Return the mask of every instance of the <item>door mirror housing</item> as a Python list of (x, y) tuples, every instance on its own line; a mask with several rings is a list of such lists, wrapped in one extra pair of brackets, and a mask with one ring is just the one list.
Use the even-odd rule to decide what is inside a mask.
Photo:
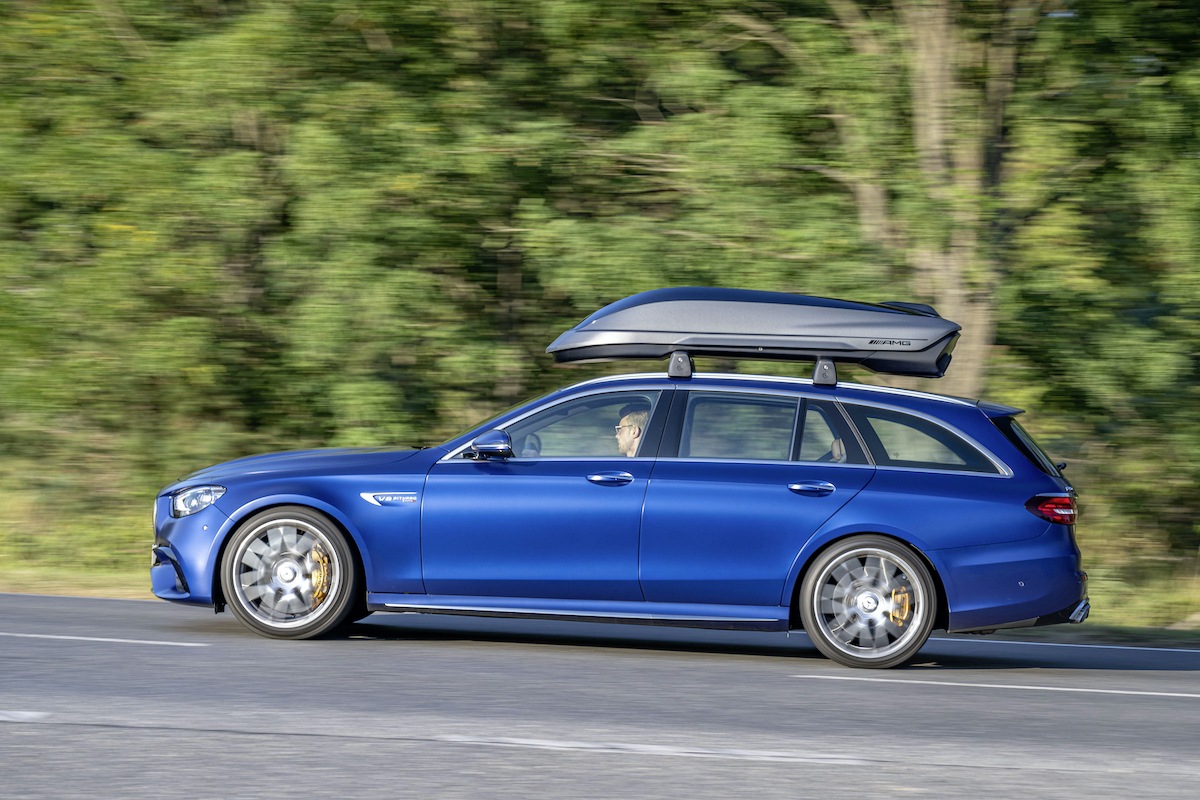
[(474, 455), (476, 460), (512, 458), (513, 450), (511, 438), (505, 430), (495, 429), (485, 432), (476, 438), (470, 445), (470, 450)]

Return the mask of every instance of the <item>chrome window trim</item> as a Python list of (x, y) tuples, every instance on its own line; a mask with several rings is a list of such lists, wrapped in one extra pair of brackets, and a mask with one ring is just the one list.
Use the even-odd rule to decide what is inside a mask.
[[(526, 462), (536, 461), (541, 462), (566, 462), (593, 463), (599, 461), (610, 461), (616, 464), (639, 462), (651, 462), (658, 460), (653, 457), (643, 456), (626, 457), (618, 455), (614, 456), (541, 456), (532, 457), (528, 456), (514, 456), (504, 459), (505, 462), (521, 461)], [(473, 464), (482, 463), (487, 460), (479, 460), (459, 458), (455, 459), (448, 456), (441, 459), (436, 463)]]
[[(702, 386), (700, 387), (683, 387), (689, 394), (689, 404), (692, 395), (707, 392), (711, 393), (758, 394), (784, 398), (793, 398), (802, 403), (808, 401), (822, 402), (832, 406), (841, 417), (844, 424), (853, 435), (866, 459), (865, 463), (853, 463), (839, 464), (833, 462), (806, 461), (798, 459), (775, 460), (769, 459), (733, 459), (678, 457), (661, 457), (657, 460), (674, 462), (691, 461), (707, 463), (718, 462), (748, 464), (774, 464), (833, 465), (845, 467), (876, 467), (873, 457), (862, 436), (837, 397), (815, 392), (805, 392), (801, 386), (793, 386), (787, 394), (782, 394), (777, 390), (754, 387), (742, 387), (734, 389), (724, 387)], [(796, 426), (800, 425), (800, 413), (802, 406), (797, 409), (797, 415), (793, 425), (793, 438), (796, 433)], [(797, 379), (781, 378), (781, 381), (793, 382)]]
[[(847, 399), (832, 393), (812, 391), (812, 379), (730, 373), (696, 373), (692, 378), (728, 381), (728, 385), (693, 386), (689, 380), (667, 383), (663, 373), (639, 373), (630, 375), (605, 376), (587, 381), (565, 389), (582, 389), (552, 404), (543, 404), (505, 422), (501, 429), (505, 429), (555, 405), (603, 393), (654, 391), (661, 393), (682, 389), (691, 393), (707, 392), (764, 395), (822, 401), (838, 406), (844, 420), (857, 437), (869, 463), (863, 464), (840, 464), (786, 460), (747, 460), (711, 459), (598, 456), (592, 457), (539, 457), (535, 460), (557, 462), (609, 460), (624, 462), (659, 460), (677, 462), (749, 464), (818, 464), (842, 467), (868, 467), (908, 472), (928, 472), (1012, 478), (1014, 471), (989, 449), (956, 427), (926, 413), (886, 403), (857, 398)], [(919, 418), (947, 431), (982, 453), (999, 472), (991, 473), (945, 467), (906, 467), (888, 466), (876, 463), (845, 405), (853, 405), (882, 409)], [(899, 396), (937, 400), (964, 407), (977, 408), (975, 403), (962, 399), (909, 390), (842, 382), (838, 386)], [(460, 456), (471, 447), (469, 441), (440, 458), (436, 464), (466, 462)], [(744, 381), (766, 382), (779, 385), (781, 389), (736, 385)], [(513, 456), (509, 461), (531, 461), (536, 459)]]
[(995, 473), (937, 467), (900, 467), (876, 464), (874, 469), (913, 473), (933, 473), (986, 478), (1009, 479), (1013, 477), (1013, 472), (1005, 467), (1002, 472)]
[[(710, 464), (719, 463), (724, 464), (805, 467), (821, 467), (875, 469), (876, 465), (869, 463), (856, 464), (847, 463), (792, 460), (744, 459), (690, 457), (669, 457), (656, 459), (661, 462), (680, 463), (703, 463)], [(991, 474), (989, 473), (972, 473), (976, 474)]]

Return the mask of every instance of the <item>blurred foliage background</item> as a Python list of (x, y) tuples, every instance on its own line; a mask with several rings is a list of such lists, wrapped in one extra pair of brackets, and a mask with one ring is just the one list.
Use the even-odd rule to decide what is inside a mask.
[[(1165, 0), (662, 0), (6, 0), (0, 14), (0, 587), (146, 589), (150, 501), (157, 488), (198, 467), (256, 451), (317, 446), (432, 443), (518, 400), (610, 367), (555, 370), (543, 347), (595, 308), (636, 291), (672, 285), (712, 285), (931, 303), (965, 329), (949, 376), (905, 385), (1027, 407), (1026, 425), (1067, 469), (1084, 499), (1080, 531), (1099, 621), (1200, 625), (1200, 375), (1200, 3)], [(779, 371), (746, 363), (709, 366)]]

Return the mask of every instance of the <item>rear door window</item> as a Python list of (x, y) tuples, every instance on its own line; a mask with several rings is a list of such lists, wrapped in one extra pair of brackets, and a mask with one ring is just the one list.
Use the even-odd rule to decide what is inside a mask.
[(904, 468), (946, 470), (987, 473), (999, 473), (999, 469), (983, 452), (957, 434), (928, 419), (890, 409), (846, 403), (845, 408), (859, 429), (877, 465)]
[(800, 399), (768, 395), (709, 392), (693, 392), (689, 395), (678, 456), (685, 458), (744, 460), (789, 460), (796, 430)]

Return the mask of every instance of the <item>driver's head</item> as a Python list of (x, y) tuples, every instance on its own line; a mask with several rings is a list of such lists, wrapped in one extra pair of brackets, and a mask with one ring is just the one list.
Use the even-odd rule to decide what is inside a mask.
[(615, 432), (619, 452), (628, 457), (636, 455), (642, 436), (649, 418), (649, 408), (625, 406), (622, 410), (620, 419)]

